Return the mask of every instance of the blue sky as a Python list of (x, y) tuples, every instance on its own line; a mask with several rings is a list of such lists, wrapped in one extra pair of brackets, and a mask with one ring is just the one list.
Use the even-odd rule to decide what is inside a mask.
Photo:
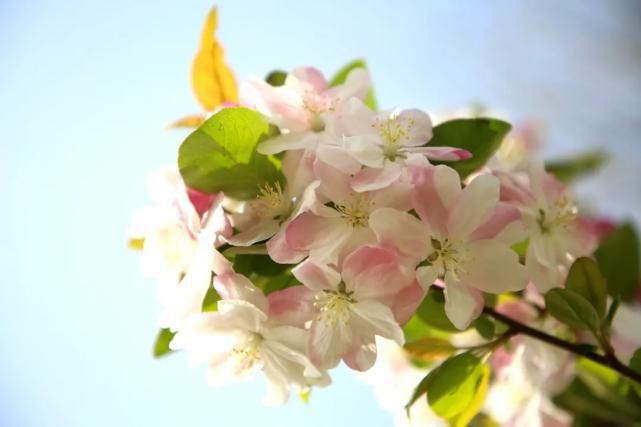
[[(308, 406), (296, 401), (284, 408), (264, 408), (260, 402), (264, 389), (260, 381), (219, 390), (207, 388), (202, 370), (187, 368), (180, 354), (158, 362), (150, 356), (158, 310), (153, 285), (138, 272), (138, 256), (126, 249), (125, 234), (133, 208), (147, 203), (142, 181), (149, 170), (173, 162), (184, 133), (165, 129), (172, 120), (199, 109), (189, 89), (188, 72), (210, 1), (34, 1), (3, 0), (0, 4), (0, 190), (3, 197), (0, 302), (0, 426), (121, 426), (292, 425), (390, 425), (391, 417), (377, 407), (369, 388), (344, 369), (335, 374), (335, 387), (315, 392)], [(641, 193), (637, 186), (638, 136), (641, 129), (641, 36), (637, 26), (641, 12), (634, 2), (526, 1), (461, 2), (433, 1), (284, 1), (276, 2), (220, 0), (220, 39), (238, 76), (265, 75), (269, 70), (311, 63), (330, 73), (355, 56), (368, 59), (380, 104), (386, 107), (452, 108), (476, 101), (512, 113), (515, 118), (535, 117), (545, 123), (549, 140), (547, 154), (561, 154), (599, 146), (613, 152), (611, 165), (579, 189), (591, 206), (619, 218), (630, 216), (640, 219)]]

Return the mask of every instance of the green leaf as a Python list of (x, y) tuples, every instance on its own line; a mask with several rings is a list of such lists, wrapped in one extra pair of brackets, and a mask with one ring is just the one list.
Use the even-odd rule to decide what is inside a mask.
[(284, 85), (285, 82), (287, 77), (287, 72), (280, 70), (273, 70), (266, 76), (265, 81), (272, 86), (278, 87)]
[(630, 360), (629, 365), (633, 370), (641, 374), (641, 348), (638, 348), (634, 353)]
[(571, 158), (547, 162), (545, 166), (546, 170), (554, 175), (561, 181), (567, 183), (594, 172), (601, 168), (607, 160), (606, 154), (600, 151), (593, 151), (580, 154)]
[[(478, 411), (483, 402), (487, 386), (486, 382), (489, 377), (489, 368), (480, 359), (469, 352), (465, 352), (447, 360), (427, 375), (426, 390), (430, 406), (435, 413), (456, 425), (462, 424), (455, 420), (464, 413), (468, 423)], [(467, 413), (469, 408), (476, 409), (472, 415)], [(482, 394), (479, 405), (477, 394)]]
[(483, 338), (488, 340), (493, 338), (495, 335), (495, 323), (490, 319), (486, 316), (482, 315), (474, 321), (473, 320), (472, 325), (476, 330)]
[(154, 358), (159, 358), (168, 355), (174, 351), (170, 349), (169, 345), (175, 334), (168, 329), (161, 329), (157, 337), (154, 345), (153, 354)]
[(234, 270), (238, 273), (246, 276), (250, 276), (253, 274), (270, 277), (279, 275), (291, 268), (291, 266), (286, 264), (280, 264), (275, 262), (267, 255), (258, 255), (240, 254), (235, 256), (233, 264)]
[[(365, 61), (361, 59), (357, 59), (342, 67), (331, 79), (329, 85), (331, 87), (337, 86), (343, 84), (346, 80), (350, 72), (354, 69), (359, 68), (368, 69), (367, 65)], [(364, 102), (369, 108), (375, 111), (378, 109), (377, 104), (373, 89), (371, 87)]]
[(243, 108), (225, 108), (210, 118), (187, 137), (180, 147), (178, 161), (180, 172), (188, 186), (201, 191), (210, 192), (224, 191), (227, 196), (243, 199), (256, 197), (262, 185), (284, 180), (278, 169), (278, 162), (275, 158), (264, 156), (256, 151), (257, 144), (270, 135), (270, 126), (258, 112)]
[(428, 292), (421, 304), (417, 310), (417, 316), (428, 325), (443, 331), (454, 332), (460, 332), (451, 322), (448, 318), (445, 311), (445, 301), (443, 293), (438, 291), (434, 287), (430, 287)]
[(201, 310), (203, 312), (215, 312), (218, 308), (217, 303), (221, 298), (215, 288), (211, 285), (210, 285), (204, 298), (202, 303)]
[(624, 223), (609, 235), (602, 239), (599, 247), (595, 253), (595, 256), (604, 275), (607, 281), (608, 291), (611, 296), (620, 296), (623, 301), (629, 301), (633, 299), (640, 281), (639, 272), (639, 241), (634, 226), (630, 223)]
[(600, 319), (595, 309), (589, 301), (581, 295), (573, 291), (566, 289), (557, 288), (549, 291), (545, 296), (546, 307), (550, 314), (560, 321), (575, 329), (590, 330), (596, 335), (600, 325)]
[(605, 279), (602, 274), (597, 263), (592, 259), (585, 257), (577, 259), (572, 265), (569, 271), (566, 282), (565, 288), (582, 296), (592, 304), (601, 319), (605, 314), (607, 302), (607, 287)]
[(407, 404), (406, 403), (405, 410), (409, 418), (409, 411), (412, 405), (427, 392), (427, 388), (429, 380), (429, 373), (421, 381), (417, 386), (414, 391), (412, 396)]
[(431, 146), (445, 146), (461, 148), (467, 150), (472, 154), (472, 158), (465, 160), (449, 162), (432, 162), (436, 164), (445, 164), (457, 170), (462, 179), (466, 177), (471, 173), (483, 167), (488, 160), (500, 146), (504, 138), (512, 127), (509, 123), (497, 119), (487, 118), (474, 118), (472, 119), (456, 119), (442, 123), (433, 128), (433, 137), (426, 145)]

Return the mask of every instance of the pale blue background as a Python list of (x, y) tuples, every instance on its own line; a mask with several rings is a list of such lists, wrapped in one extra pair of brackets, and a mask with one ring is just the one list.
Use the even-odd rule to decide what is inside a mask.
[[(185, 133), (165, 130), (165, 125), (182, 115), (199, 111), (189, 89), (188, 70), (210, 1), (90, 1), (0, 0), (0, 180), (2, 237), (0, 243), (0, 426), (241, 426), (264, 425), (300, 426), (390, 425), (391, 417), (376, 406), (370, 389), (344, 370), (335, 375), (335, 387), (315, 392), (308, 406), (294, 400), (285, 408), (264, 408), (259, 401), (265, 389), (256, 383), (213, 390), (206, 387), (202, 369), (189, 370), (180, 354), (158, 362), (150, 358), (157, 312), (153, 282), (143, 279), (138, 270), (138, 255), (126, 250), (125, 233), (132, 209), (147, 202), (142, 183), (147, 171), (175, 160), (176, 147)], [(504, 1), (486, 2), (386, 1), (220, 1), (220, 38), (226, 47), (228, 60), (240, 76), (263, 75), (271, 69), (313, 63), (329, 73), (356, 56), (368, 59), (382, 106), (456, 107), (474, 100), (515, 113), (516, 118), (535, 117), (548, 124), (548, 153), (567, 153), (589, 146), (605, 146), (615, 154), (612, 163), (595, 179), (588, 181), (580, 191), (594, 207), (621, 217), (638, 214), (641, 201), (638, 179), (641, 121), (641, 6), (633, 1)]]

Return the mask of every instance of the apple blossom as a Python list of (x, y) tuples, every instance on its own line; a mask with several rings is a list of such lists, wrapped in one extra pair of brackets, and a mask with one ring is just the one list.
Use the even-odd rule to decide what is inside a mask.
[(301, 391), (310, 385), (327, 385), (330, 379), (312, 364), (306, 354), (306, 345), (309, 333), (300, 327), (289, 324), (292, 318), (288, 310), (290, 306), (278, 302), (287, 298), (286, 293), (299, 294), (301, 287), (288, 289), (274, 293), (267, 297), (244, 276), (236, 273), (223, 261), (218, 261), (222, 267), (214, 268), (220, 274), (214, 278), (214, 286), (222, 298), (218, 303), (218, 312), (197, 313), (188, 319), (171, 342), (172, 349), (184, 349), (191, 365), (206, 363), (208, 370), (208, 380), (211, 385), (220, 385), (241, 380), (259, 369), (265, 374), (269, 389), (266, 404), (281, 404), (287, 401), (291, 386)]
[(457, 328), (464, 329), (479, 315), (483, 305), (483, 292), (498, 293), (523, 289), (527, 283), (526, 270), (520, 263), (517, 255), (508, 245), (517, 239), (518, 232), (514, 229), (519, 213), (499, 204), (499, 181), (489, 174), (478, 176), (463, 190), (457, 172), (446, 166), (435, 167), (417, 168), (413, 171), (415, 186), (413, 197), (414, 206), (420, 220), (407, 213), (393, 209), (380, 209), (372, 214), (370, 223), (381, 244), (397, 248), (412, 264), (422, 263), (416, 272), (421, 285), (429, 288), (437, 278), (442, 278), (445, 284), (446, 314)]
[(269, 120), (280, 128), (282, 134), (264, 141), (258, 148), (261, 153), (272, 154), (288, 150), (295, 150), (313, 148), (319, 141), (327, 136), (324, 132), (328, 116), (342, 109), (343, 104), (353, 97), (365, 99), (370, 85), (368, 72), (361, 68), (356, 68), (349, 73), (344, 84), (329, 88), (328, 82), (318, 69), (310, 67), (300, 67), (289, 73), (283, 86), (274, 87), (261, 80), (250, 80), (241, 89), (241, 97), (244, 104), (254, 106), (257, 110), (266, 115)]
[(351, 182), (355, 191), (367, 191), (383, 188), (398, 180), (408, 159), (413, 156), (422, 156), (438, 160), (462, 160), (472, 157), (468, 151), (456, 148), (444, 147), (427, 147), (423, 146), (432, 138), (432, 124), (428, 114), (418, 109), (377, 113), (369, 109), (358, 98), (351, 98), (341, 118), (345, 133), (343, 141), (346, 152), (366, 167), (356, 174)]
[(376, 348), (375, 337), (379, 336), (393, 340), (401, 345), (405, 340), (399, 324), (405, 322), (420, 301), (424, 293), (415, 281), (412, 272), (400, 264), (398, 255), (394, 250), (372, 246), (363, 246), (352, 253), (345, 259), (340, 272), (335, 268), (308, 260), (294, 268), (293, 275), (313, 292), (314, 312), (310, 327), (309, 356), (315, 365), (323, 369), (334, 368), (342, 359), (350, 368), (362, 371), (369, 369), (376, 361)]
[(550, 174), (546, 173), (541, 162), (530, 165), (528, 177), (503, 173), (497, 173), (501, 181), (501, 200), (511, 204), (520, 210), (529, 241), (526, 257), (526, 263), (530, 277), (540, 291), (544, 293), (552, 288), (561, 286), (567, 269), (575, 258), (593, 253), (598, 239), (582, 225), (579, 220), (577, 207), (571, 192)]
[(290, 247), (300, 250), (308, 251), (310, 258), (318, 262), (338, 265), (345, 256), (360, 246), (376, 242), (376, 238), (369, 225), (370, 214), (381, 207), (392, 207), (407, 211), (410, 207), (410, 197), (411, 185), (407, 182), (400, 182), (381, 190), (357, 193), (350, 187), (350, 176), (339, 171), (322, 162), (316, 162), (315, 169), (316, 175), (320, 180), (320, 185), (316, 191), (318, 201), (312, 209), (298, 215), (288, 226), (286, 232), (287, 243)]

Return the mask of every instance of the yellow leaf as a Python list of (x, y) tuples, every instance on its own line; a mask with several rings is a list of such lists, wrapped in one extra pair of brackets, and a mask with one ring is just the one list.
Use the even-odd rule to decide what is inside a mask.
[(432, 362), (444, 359), (454, 353), (457, 349), (451, 345), (448, 340), (430, 337), (427, 337), (416, 341), (409, 343), (404, 346), (405, 351), (409, 354), (412, 359), (418, 360), (424, 362)]
[(489, 381), (491, 373), (489, 366), (485, 364), (480, 365), (481, 374), (477, 384), (477, 389), (473, 399), (467, 408), (453, 419), (449, 421), (450, 425), (454, 427), (465, 427), (469, 425), (472, 420), (479, 412), (483, 406), (486, 398), (489, 385)]
[(225, 102), (238, 103), (238, 90), (234, 75), (231, 70), (224, 62), (222, 47), (215, 38), (215, 32), (217, 28), (217, 11), (215, 7), (209, 12), (201, 37), (200, 47), (194, 59), (192, 66), (192, 86), (197, 99), (206, 111), (212, 111)]
[(128, 240), (128, 248), (133, 250), (137, 250), (139, 251), (144, 249), (144, 238), (133, 238)]
[(203, 115), (189, 115), (177, 120), (169, 125), (170, 128), (196, 128), (200, 126), (207, 118)]

